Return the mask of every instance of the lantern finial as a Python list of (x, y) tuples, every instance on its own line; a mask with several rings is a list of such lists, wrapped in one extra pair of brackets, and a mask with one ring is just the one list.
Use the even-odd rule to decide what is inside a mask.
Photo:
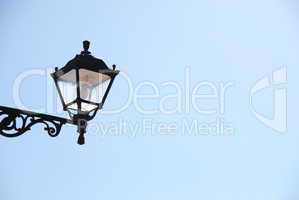
[(90, 46), (90, 42), (88, 40), (84, 40), (86, 41), (83, 41), (83, 48), (85, 50), (80, 53), (84, 54), (90, 54), (89, 50), (88, 52)]

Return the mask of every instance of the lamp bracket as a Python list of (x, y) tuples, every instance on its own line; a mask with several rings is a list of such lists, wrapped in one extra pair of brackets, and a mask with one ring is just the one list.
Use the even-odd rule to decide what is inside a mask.
[(54, 116), (43, 114), (27, 111), (1, 106), (0, 107), (0, 135), (7, 137), (17, 137), (25, 133), (30, 130), (33, 125), (37, 124), (41, 124), (44, 126), (44, 130), (48, 133), (49, 136), (54, 137), (58, 136), (63, 125), (68, 123), (73, 125), (73, 121), (71, 120)]

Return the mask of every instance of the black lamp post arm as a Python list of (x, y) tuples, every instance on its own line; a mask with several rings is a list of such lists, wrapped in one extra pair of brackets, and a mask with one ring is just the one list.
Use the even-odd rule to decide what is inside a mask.
[(7, 137), (17, 137), (25, 133), (30, 130), (32, 126), (36, 124), (40, 124), (44, 125), (44, 129), (48, 134), (49, 136), (54, 137), (58, 136), (63, 125), (67, 124), (73, 124), (75, 123), (71, 120), (59, 117), (43, 114), (12, 108), (0, 106), (0, 135)]

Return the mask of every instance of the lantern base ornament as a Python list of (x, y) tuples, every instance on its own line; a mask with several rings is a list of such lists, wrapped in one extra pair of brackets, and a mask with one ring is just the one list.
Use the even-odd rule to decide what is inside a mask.
[(78, 141), (76, 142), (80, 145), (86, 144), (85, 143), (85, 136), (84, 136), (86, 132), (87, 124), (87, 120), (85, 115), (75, 115), (74, 118), (74, 123), (76, 123), (78, 128), (77, 131), (79, 134)]

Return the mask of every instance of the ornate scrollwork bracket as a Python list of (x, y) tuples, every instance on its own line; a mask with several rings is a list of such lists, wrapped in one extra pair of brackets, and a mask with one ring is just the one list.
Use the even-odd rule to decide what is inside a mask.
[(66, 119), (54, 116), (37, 113), (6, 107), (0, 106), (0, 135), (7, 137), (17, 137), (25, 133), (30, 130), (32, 126), (36, 124), (40, 124), (44, 125), (44, 129), (48, 134), (49, 136), (54, 137), (58, 136), (63, 125), (67, 123), (73, 124), (73, 121)]

